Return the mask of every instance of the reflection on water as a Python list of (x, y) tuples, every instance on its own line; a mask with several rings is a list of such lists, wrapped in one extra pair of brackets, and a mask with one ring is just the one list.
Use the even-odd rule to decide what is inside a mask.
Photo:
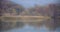
[[(45, 27), (45, 25), (43, 25), (40, 27), (39, 28), (38, 27), (34, 27), (27, 24), (23, 28), (15, 28), (7, 31), (4, 31), (4, 32), (54, 32), (54, 31), (50, 31), (47, 29), (47, 27)], [(59, 32), (60, 30), (59, 30), (60, 28), (58, 28), (55, 30), (55, 32)], [(38, 28), (38, 29), (37, 29)]]
[[(1, 32), (59, 32), (60, 31), (60, 27), (56, 27), (59, 26), (59, 23), (57, 23), (57, 24), (54, 22), (54, 19), (51, 18), (51, 19), (47, 19), (43, 21), (37, 21), (35, 22), (31, 20), (31, 21), (27, 21), (27, 22), (21, 22), (25, 20), (19, 21), (19, 20), (14, 20), (14, 21), (11, 20), (11, 21), (10, 20), (5, 20), (1, 22), (1, 26), (2, 26)], [(56, 25), (55, 25), (56, 24)]]
[[(32, 26), (26, 25), (21, 29), (19, 28), (15, 29), (17, 28), (10, 30), (6, 31), (7, 32), (47, 32), (48, 30), (43, 26), (38, 29)], [(5, 32), (5, 31), (4, 31), (4, 32)]]

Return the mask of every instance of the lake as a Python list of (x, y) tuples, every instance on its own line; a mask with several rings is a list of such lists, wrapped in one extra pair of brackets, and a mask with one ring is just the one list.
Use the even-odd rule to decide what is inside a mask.
[(60, 32), (60, 28), (57, 28), (57, 29), (53, 31), (54, 30), (50, 30), (44, 25), (38, 26), (34, 24), (34, 25), (25, 24), (23, 27), (19, 27), (11, 29), (6, 31), (1, 31), (4, 32)]

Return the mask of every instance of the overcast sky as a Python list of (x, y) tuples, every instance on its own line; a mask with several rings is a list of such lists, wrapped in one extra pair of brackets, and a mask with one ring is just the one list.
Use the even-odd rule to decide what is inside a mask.
[(51, 3), (56, 3), (58, 1), (56, 0), (12, 0), (10, 1), (16, 2), (16, 3), (24, 6), (25, 7), (35, 6), (33, 5), (38, 4), (42, 6), (43, 5), (45, 5)]

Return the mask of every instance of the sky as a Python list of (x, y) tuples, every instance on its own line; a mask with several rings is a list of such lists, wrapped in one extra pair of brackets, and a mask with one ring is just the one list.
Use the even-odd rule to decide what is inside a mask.
[(42, 6), (48, 4), (53, 3), (57, 3), (58, 0), (10, 0), (16, 3), (24, 6), (25, 7), (30, 7), (36, 5), (34, 4), (38, 4)]

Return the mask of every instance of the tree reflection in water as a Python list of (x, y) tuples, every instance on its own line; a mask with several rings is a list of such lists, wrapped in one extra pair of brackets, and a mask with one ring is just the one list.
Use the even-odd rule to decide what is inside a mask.
[(22, 22), (16, 22), (16, 27), (21, 27), (21, 29), (24, 25), (24, 23)]
[[(57, 30), (55, 26), (54, 25), (53, 19), (49, 19), (51, 20), (47, 20), (45, 23), (45, 21), (39, 22), (28, 22), (30, 23), (26, 22), (28, 23), (24, 22), (25, 23), (21, 22), (14, 22), (16, 23), (12, 22), (1, 22), (2, 27), (2, 31), (3, 30), (7, 31), (5, 30), (12, 32), (9, 30), (14, 30), (15, 27), (17, 31), (19, 30), (17, 29), (18, 27), (21, 31), (23, 29), (24, 32), (26, 28), (27, 29), (30, 30), (31, 29), (35, 31), (35, 30), (40, 31), (43, 30), (41, 31), (45, 30), (43, 31), (47, 30), (45, 31), (50, 31), (50, 32), (55, 30), (56, 31)], [(26, 26), (26, 24), (27, 24), (27, 25)], [(56, 25), (57, 25), (57, 24), (56, 23)], [(57, 26), (57, 28), (58, 28), (58, 27)], [(38, 29), (39, 30), (37, 30), (37, 29)]]

